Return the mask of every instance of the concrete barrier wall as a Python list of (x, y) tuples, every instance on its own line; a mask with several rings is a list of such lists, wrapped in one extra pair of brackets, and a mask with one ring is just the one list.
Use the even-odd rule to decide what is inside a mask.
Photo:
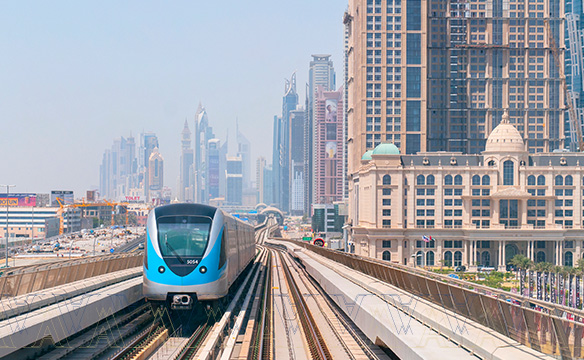
[(140, 266), (142, 262), (143, 256), (141, 253), (128, 253), (115, 255), (99, 256), (43, 265), (37, 265), (15, 269), (7, 270), (0, 274), (0, 300), (41, 290), (113, 272)]

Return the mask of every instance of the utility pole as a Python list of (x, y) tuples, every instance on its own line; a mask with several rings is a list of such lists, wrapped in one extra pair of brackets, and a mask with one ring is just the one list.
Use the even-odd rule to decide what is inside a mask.
[(5, 251), (5, 255), (6, 263), (5, 267), (7, 268), (9, 267), (8, 258), (8, 242), (9, 232), (8, 228), (9, 214), (9, 190), (11, 187), (15, 187), (17, 185), (0, 185), (0, 187), (6, 187), (6, 230)]

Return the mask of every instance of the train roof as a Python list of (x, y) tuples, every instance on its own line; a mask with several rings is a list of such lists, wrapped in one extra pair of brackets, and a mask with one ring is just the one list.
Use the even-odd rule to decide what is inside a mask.
[(155, 214), (157, 219), (162, 216), (185, 215), (193, 215), (204, 216), (214, 218), (215, 214), (218, 209), (215, 207), (201, 204), (187, 203), (177, 203), (175, 204), (166, 205), (155, 208)]

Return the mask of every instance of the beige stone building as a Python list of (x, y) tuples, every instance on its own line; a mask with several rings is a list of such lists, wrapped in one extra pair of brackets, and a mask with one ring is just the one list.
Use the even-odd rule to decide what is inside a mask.
[[(350, 202), (356, 204), (350, 208), (351, 236), (356, 253), (402, 264), (423, 266), (464, 265), (471, 268), (477, 265), (497, 267), (502, 270), (514, 254), (522, 254), (537, 262), (546, 261), (561, 265), (575, 265), (584, 253), (583, 210), (584, 154), (561, 152), (530, 154), (520, 133), (504, 114), (502, 122), (495, 128), (487, 139), (485, 151), (475, 155), (450, 152), (419, 153), (415, 155), (401, 155), (398, 148), (392, 144), (383, 143), (363, 154), (358, 169), (350, 179), (352, 188)], [(423, 240), (423, 235), (434, 238), (429, 243)]]

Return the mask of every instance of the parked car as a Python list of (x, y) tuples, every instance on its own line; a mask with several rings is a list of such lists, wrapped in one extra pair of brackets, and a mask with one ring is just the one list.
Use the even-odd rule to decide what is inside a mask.
[(465, 272), (466, 270), (466, 266), (462, 265), (460, 265), (456, 267), (455, 270), (457, 272)]

